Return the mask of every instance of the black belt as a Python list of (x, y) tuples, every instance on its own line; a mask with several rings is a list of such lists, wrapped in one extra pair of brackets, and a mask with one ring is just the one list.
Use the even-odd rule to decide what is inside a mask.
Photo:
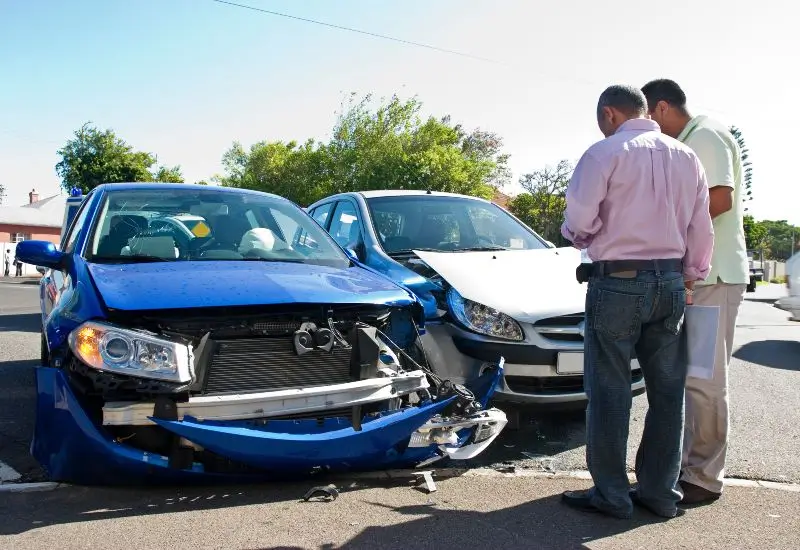
[(592, 276), (601, 277), (621, 272), (630, 271), (683, 272), (683, 262), (679, 259), (654, 259), (652, 260), (625, 260), (599, 261), (591, 263), (592, 269)]

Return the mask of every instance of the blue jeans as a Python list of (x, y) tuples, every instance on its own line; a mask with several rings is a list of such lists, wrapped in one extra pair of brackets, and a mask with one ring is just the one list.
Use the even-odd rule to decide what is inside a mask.
[(592, 504), (616, 517), (631, 517), (632, 510), (626, 466), (626, 457), (632, 399), (630, 364), (634, 349), (643, 372), (649, 404), (643, 435), (636, 458), (636, 472), (639, 498), (655, 510), (667, 516), (675, 515), (677, 502), (683, 497), (677, 485), (680, 473), (684, 415), (684, 396), (687, 367), (681, 356), (684, 350), (680, 337), (685, 310), (685, 292), (682, 275), (676, 272), (639, 271), (629, 278), (610, 276), (593, 278), (589, 281), (586, 305), (587, 328), (585, 337), (584, 384), (589, 400), (586, 416), (587, 438), (587, 463), (595, 485), (592, 491)]

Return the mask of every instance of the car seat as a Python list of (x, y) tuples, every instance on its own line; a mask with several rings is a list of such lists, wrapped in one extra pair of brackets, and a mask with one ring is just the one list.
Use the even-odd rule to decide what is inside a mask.
[(130, 239), (144, 231), (147, 227), (147, 221), (144, 216), (132, 215), (116, 215), (111, 217), (109, 225), (110, 229), (108, 235), (102, 237), (98, 245), (96, 255), (102, 257), (114, 257), (120, 255), (123, 247), (127, 246)]

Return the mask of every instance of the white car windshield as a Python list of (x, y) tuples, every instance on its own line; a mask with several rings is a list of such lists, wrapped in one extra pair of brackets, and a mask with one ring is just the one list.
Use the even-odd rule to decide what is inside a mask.
[(303, 211), (288, 201), (268, 196), (211, 189), (207, 190), (165, 188), (161, 190), (151, 189), (110, 190), (94, 226), (88, 257), (91, 262), (132, 263), (146, 261), (189, 261), (202, 260), (235, 261), (255, 260), (314, 264), (342, 267), (349, 265), (349, 259), (325, 232)]
[(465, 197), (426, 195), (374, 197), (367, 200), (375, 230), (383, 248), (388, 254), (401, 254), (416, 250), (443, 251), (508, 250), (542, 249), (548, 247), (545, 241), (498, 206), (491, 203)]

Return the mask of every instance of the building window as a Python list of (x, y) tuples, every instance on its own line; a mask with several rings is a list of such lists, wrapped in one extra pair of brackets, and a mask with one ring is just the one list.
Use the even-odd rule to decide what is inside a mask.
[(30, 240), (32, 239), (31, 234), (21, 233), (11, 233), (11, 242), (15, 244), (26, 240)]

